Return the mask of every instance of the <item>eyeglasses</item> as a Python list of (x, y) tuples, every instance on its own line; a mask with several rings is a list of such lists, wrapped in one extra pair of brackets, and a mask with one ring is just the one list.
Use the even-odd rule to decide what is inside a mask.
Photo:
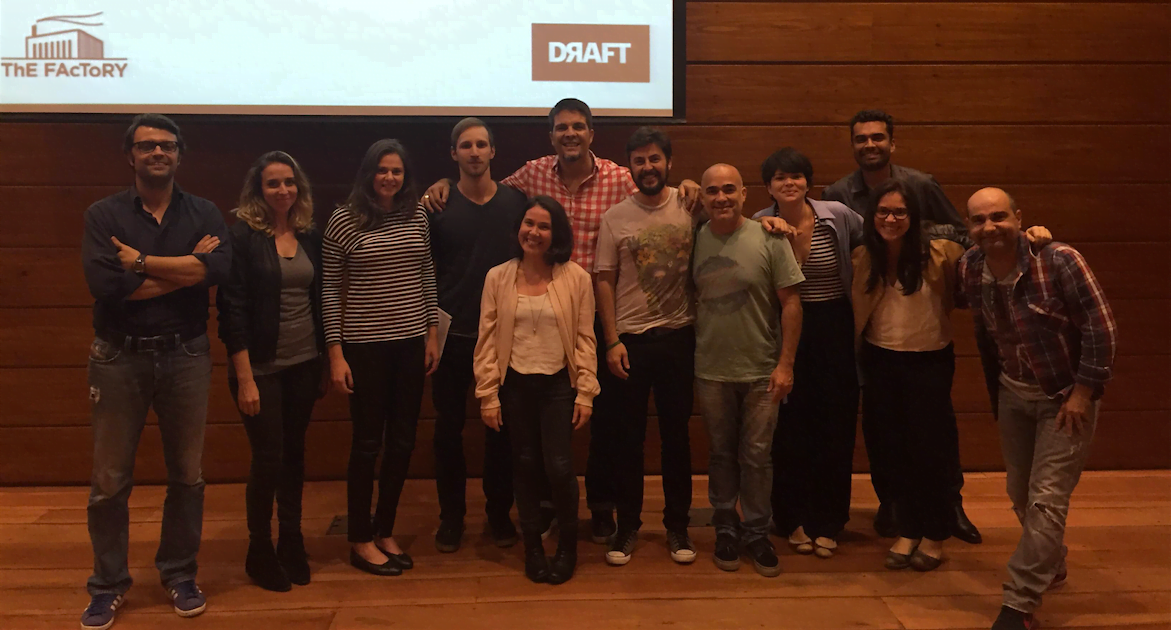
[(900, 208), (894, 210), (878, 209), (875, 211), (875, 215), (879, 220), (884, 220), (893, 215), (898, 220), (906, 219), (908, 215), (908, 211), (904, 208)]
[(141, 153), (146, 154), (153, 153), (156, 147), (161, 148), (166, 153), (174, 153), (178, 151), (179, 146), (176, 141), (148, 141), (133, 142), (133, 148)]

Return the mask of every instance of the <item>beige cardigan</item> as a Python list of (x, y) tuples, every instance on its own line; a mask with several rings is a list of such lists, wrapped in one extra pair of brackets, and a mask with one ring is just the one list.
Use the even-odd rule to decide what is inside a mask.
[[(554, 266), (548, 292), (566, 357), (571, 384), (577, 391), (576, 405), (592, 406), (592, 400), (600, 391), (596, 372), (597, 368), (596, 340), (593, 328), (595, 305), (591, 276), (574, 261)], [(481, 402), (481, 410), (498, 409), (501, 404), (498, 395), (509, 366), (517, 301), (516, 278), (519, 260), (513, 259), (491, 269), (486, 276), (482, 298), (478, 338), (474, 355), (475, 395)]]

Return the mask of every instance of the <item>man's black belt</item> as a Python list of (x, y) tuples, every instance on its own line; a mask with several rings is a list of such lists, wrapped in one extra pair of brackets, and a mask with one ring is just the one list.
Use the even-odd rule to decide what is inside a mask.
[(176, 349), (180, 344), (196, 338), (203, 334), (203, 330), (199, 332), (173, 333), (149, 337), (133, 336), (114, 331), (103, 331), (96, 333), (97, 337), (119, 348), (133, 352), (169, 351)]

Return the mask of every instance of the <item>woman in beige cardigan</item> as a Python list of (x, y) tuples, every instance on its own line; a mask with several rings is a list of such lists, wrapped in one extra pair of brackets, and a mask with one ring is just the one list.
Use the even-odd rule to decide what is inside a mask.
[[(508, 422), (514, 457), (514, 488), (526, 553), (525, 573), (534, 582), (564, 583), (572, 576), (576, 563), (578, 487), (572, 463), (571, 441), (573, 430), (584, 426), (590, 418), (593, 399), (600, 391), (596, 373), (596, 341), (593, 328), (595, 306), (590, 275), (570, 259), (573, 241), (569, 220), (561, 204), (548, 196), (533, 197), (517, 227), (517, 257), (490, 270), (485, 280), (474, 364), (477, 397), (481, 402), (481, 417), (487, 426), (496, 430)], [(551, 561), (543, 554), (539, 503), (546, 487), (551, 488), (560, 529), (558, 549)]]

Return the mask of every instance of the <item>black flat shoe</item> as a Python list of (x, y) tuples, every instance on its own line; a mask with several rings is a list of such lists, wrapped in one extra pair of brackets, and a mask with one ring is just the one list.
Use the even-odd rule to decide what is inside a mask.
[(351, 548), (350, 555), (350, 564), (355, 568), (368, 573), (379, 576), (398, 576), (402, 574), (402, 570), (396, 562), (389, 560), (385, 563), (380, 565), (372, 563), (364, 559), (355, 551)]
[(916, 549), (911, 556), (909, 560), (909, 566), (917, 571), (924, 572), (932, 571), (940, 566), (943, 562), (942, 558), (934, 558)]
[(884, 568), (891, 570), (903, 570), (911, 567), (911, 554), (900, 554), (889, 550), (887, 556), (884, 562)]
[(971, 544), (982, 544), (982, 535), (973, 523), (971, 522), (963, 508), (962, 503), (956, 502), (952, 507), (950, 516), (949, 533), (954, 537), (964, 542)]
[(393, 563), (403, 570), (409, 570), (414, 568), (413, 559), (405, 552), (398, 554), (391, 553), (386, 550), (379, 547), (379, 550), (388, 557), (389, 562)]

